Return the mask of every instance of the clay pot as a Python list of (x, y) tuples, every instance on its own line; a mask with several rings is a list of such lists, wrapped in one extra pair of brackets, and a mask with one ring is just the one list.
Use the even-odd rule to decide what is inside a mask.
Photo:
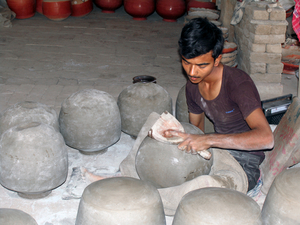
[(67, 149), (64, 141), (62, 135), (51, 126), (42, 123), (33, 122), (29, 123), (23, 123), (17, 126), (12, 127), (2, 134), (0, 141), (0, 183), (8, 189), (18, 192), (19, 196), (26, 198), (39, 198), (44, 197), (51, 193), (51, 190), (61, 185), (66, 180), (68, 171), (68, 158)]
[(168, 92), (163, 88), (157, 84), (153, 83), (143, 83), (139, 82), (129, 86), (126, 88), (119, 94), (117, 102), (120, 110), (121, 115), (122, 127), (122, 131), (136, 138), (140, 130), (146, 121), (148, 117), (152, 112), (156, 112), (161, 115), (165, 111), (172, 112), (172, 100)]
[(283, 224), (287, 225), (300, 224), (300, 216), (299, 212), (300, 204), (299, 200), (300, 198), (300, 168), (295, 167), (283, 171), (277, 176), (273, 182), (267, 195), (262, 209), (262, 213), (263, 224), (268, 225), (276, 225)]
[(43, 0), (36, 0), (36, 12), (41, 13), (39, 14), (43, 14), (42, 8), (42, 4)]
[(16, 18), (19, 19), (25, 19), (34, 16), (36, 9), (36, 4), (35, 0), (7, 0), (7, 4), (8, 6), (11, 10), (12, 11), (16, 13)]
[(200, 224), (221, 225), (243, 224), (256, 225), (261, 225), (259, 205), (251, 198), (245, 194), (231, 189), (215, 187), (209, 187), (207, 188), (203, 188), (187, 193), (180, 202), (176, 211), (172, 225), (196, 225)]
[(48, 19), (56, 21), (61, 21), (67, 18), (71, 15), (71, 1), (69, 0), (43, 0), (42, 7), (43, 14), (44, 14)]
[(124, 8), (127, 13), (132, 16), (134, 20), (146, 20), (148, 16), (150, 16), (155, 10), (155, 0), (124, 0)]
[(79, 91), (73, 94), (63, 101), (59, 117), (60, 130), (64, 138), (67, 145), (71, 147), (79, 150), (83, 153), (88, 153), (101, 151), (105, 150), (119, 140), (121, 135), (121, 124), (120, 111), (114, 98), (106, 92), (94, 89), (84, 89), (86, 90)]
[(38, 122), (47, 124), (53, 126), (56, 131), (59, 131), (58, 117), (56, 111), (53, 109), (44, 104), (36, 102), (30, 101), (25, 101), (16, 104), (10, 107), (3, 112), (0, 118), (0, 136), (7, 130), (12, 127), (20, 124), (26, 122)]
[(161, 16), (162, 17), (164, 21), (171, 22), (176, 22), (178, 18), (182, 16), (185, 12), (186, 6), (185, 7), (185, 2), (182, 0), (157, 0), (156, 7), (157, 14)]
[(117, 9), (122, 5), (123, 1), (124, 0), (95, 0), (94, 3), (100, 8), (101, 8), (103, 13), (114, 13), (116, 9)]
[(187, 5), (187, 11), (189, 11), (191, 7), (192, 8), (201, 8), (212, 9), (216, 9), (216, 4), (213, 2), (207, 2), (199, 0), (190, 0)]
[(0, 208), (0, 224), (5, 225), (38, 225), (36, 221), (28, 214), (20, 210), (16, 209), (4, 208)]
[(71, 16), (78, 17), (80, 17), (88, 15), (93, 9), (93, 4), (92, 0), (72, 0), (71, 3), (71, 7), (72, 11)]
[[(178, 149), (177, 145), (168, 144), (156, 141), (156, 140), (149, 137), (146, 137), (141, 144), (136, 156), (136, 170), (141, 180), (151, 182), (156, 188), (163, 188), (176, 186), (193, 179), (201, 175), (209, 175), (213, 161), (213, 157), (208, 161), (197, 154), (193, 155), (185, 152)], [(192, 134), (203, 134), (203, 132), (198, 128), (188, 123), (182, 123), (185, 131)]]
[(164, 225), (166, 224), (163, 206), (160, 196), (156, 188), (148, 183), (131, 177), (117, 177), (113, 178), (109, 178), (95, 182), (86, 187), (82, 195), (79, 206), (76, 221), (76, 225), (114, 225), (118, 224), (127, 225)]
[(233, 43), (235, 42), (230, 42), (226, 41), (224, 43), (224, 47), (222, 52), (223, 54), (225, 53), (229, 53), (235, 51), (237, 48), (237, 44)]
[(175, 115), (176, 119), (180, 122), (184, 122), (189, 123), (189, 117), (188, 108), (186, 100), (186, 85), (184, 85), (179, 91), (177, 96), (175, 108)]

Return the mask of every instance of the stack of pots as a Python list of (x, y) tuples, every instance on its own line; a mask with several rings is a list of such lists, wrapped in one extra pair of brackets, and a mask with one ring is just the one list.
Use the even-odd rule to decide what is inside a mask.
[(224, 49), (223, 49), (221, 62), (225, 65), (232, 67), (237, 67), (236, 57), (237, 53), (237, 45), (233, 42), (231, 42), (225, 41), (224, 45)]

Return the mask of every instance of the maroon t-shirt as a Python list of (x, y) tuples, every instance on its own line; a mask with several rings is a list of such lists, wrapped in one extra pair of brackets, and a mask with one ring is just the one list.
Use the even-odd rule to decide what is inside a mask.
[[(245, 120), (254, 110), (261, 107), (261, 102), (259, 94), (255, 85), (249, 75), (240, 69), (229, 67), (224, 65), (221, 89), (219, 94), (214, 100), (206, 100), (201, 95), (197, 84), (194, 84), (188, 80), (186, 86), (186, 95), (189, 113), (197, 114), (201, 114), (203, 111), (209, 119), (213, 122), (216, 133), (225, 134), (245, 132), (251, 130)], [(254, 153), (253, 151), (250, 153), (261, 155), (262, 152), (258, 153), (259, 152)]]

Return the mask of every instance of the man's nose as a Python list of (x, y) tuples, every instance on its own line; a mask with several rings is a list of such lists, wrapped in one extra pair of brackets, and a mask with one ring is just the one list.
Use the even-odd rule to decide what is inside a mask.
[(197, 71), (196, 70), (196, 66), (195, 65), (191, 65), (189, 71), (189, 75), (194, 76), (192, 75), (196, 75)]

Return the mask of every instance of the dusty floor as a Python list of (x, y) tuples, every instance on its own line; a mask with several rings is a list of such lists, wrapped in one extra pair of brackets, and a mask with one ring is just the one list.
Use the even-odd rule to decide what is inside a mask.
[[(157, 77), (157, 83), (163, 87), (170, 93), (174, 106), (178, 92), (185, 82), (177, 52), (177, 41), (184, 22), (183, 16), (175, 23), (164, 22), (161, 17), (154, 13), (145, 21), (136, 21), (121, 8), (113, 14), (103, 14), (99, 8), (95, 8), (88, 16), (80, 18), (72, 17), (60, 22), (54, 22), (39, 14), (31, 18), (23, 20), (13, 20), (13, 28), (0, 28), (0, 112), (18, 102), (28, 100), (41, 102), (55, 108), (58, 114), (63, 100), (76, 91), (87, 88), (95, 88), (107, 92), (116, 98), (123, 89), (132, 83), (132, 78), (137, 75), (151, 75)], [(120, 141), (109, 149), (106, 153), (99, 155), (83, 155), (76, 150), (69, 148), (69, 175), (67, 181), (45, 198), (37, 200), (22, 199), (15, 193), (0, 186), (0, 208), (4, 207), (21, 209), (34, 217), (39, 225), (73, 225), (75, 221), (79, 199), (62, 200), (73, 168), (83, 166), (100, 173), (109, 174), (115, 173), (118, 169), (119, 164), (126, 156), (133, 144), (133, 140), (126, 134), (122, 134)], [(282, 82), (284, 89), (284, 94), (297, 94), (297, 78), (292, 75), (282, 75)], [(167, 218), (167, 224), (171, 224), (172, 218)]]

